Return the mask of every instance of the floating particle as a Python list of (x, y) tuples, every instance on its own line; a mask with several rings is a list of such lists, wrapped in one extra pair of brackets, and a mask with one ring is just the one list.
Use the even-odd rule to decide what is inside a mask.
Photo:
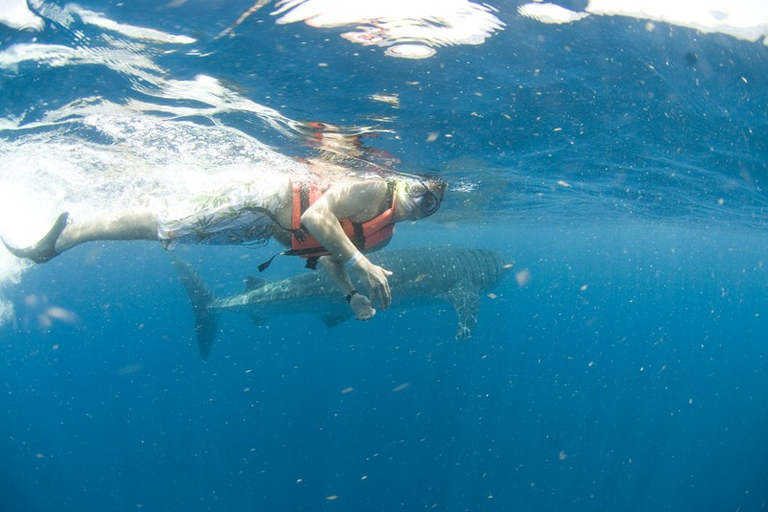
[(38, 323), (41, 329), (47, 329), (51, 327), (52, 326), (52, 322), (50, 317), (44, 314), (39, 314), (37, 317)]
[(515, 274), (515, 278), (516, 282), (519, 287), (523, 287), (529, 284), (531, 279), (531, 274), (528, 269), (524, 269), (519, 271)]
[(396, 108), (398, 108), (400, 104), (399, 96), (396, 94), (389, 94), (380, 93), (376, 94), (373, 94), (368, 97), (374, 101), (378, 101), (380, 102), (389, 104)]
[(63, 322), (72, 323), (76, 323), (78, 317), (72, 312), (63, 308), (55, 306), (52, 306), (47, 309), (45, 313), (50, 317), (58, 320)]
[(126, 375), (134, 373), (139, 372), (142, 368), (140, 364), (129, 364), (125, 366), (118, 369), (117, 372), (118, 375)]

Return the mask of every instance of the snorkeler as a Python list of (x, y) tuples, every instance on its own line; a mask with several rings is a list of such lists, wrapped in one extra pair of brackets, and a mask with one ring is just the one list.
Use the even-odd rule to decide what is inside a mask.
[[(313, 182), (282, 178), (267, 187), (254, 183), (228, 189), (218, 194), (188, 201), (186, 205), (151, 209), (107, 212), (95, 218), (72, 222), (66, 211), (60, 215), (49, 232), (38, 243), (26, 248), (17, 248), (2, 242), (13, 255), (40, 263), (47, 262), (68, 249), (89, 241), (126, 240), (160, 240), (168, 250), (179, 243), (218, 244), (263, 243), (272, 237), (289, 249), (279, 254), (300, 256), (308, 260), (307, 267), (314, 268), (318, 260), (333, 278), (358, 319), (367, 321), (375, 314), (374, 303), (387, 310), (392, 300), (387, 278), (391, 272), (370, 262), (363, 253), (379, 249), (388, 243), (393, 233), (395, 223), (405, 220), (418, 220), (434, 214), (441, 204), (446, 186), (444, 181), (399, 177), (390, 179), (378, 178), (339, 182), (327, 188)], [(366, 288), (371, 299), (356, 290), (346, 270), (354, 270)]]

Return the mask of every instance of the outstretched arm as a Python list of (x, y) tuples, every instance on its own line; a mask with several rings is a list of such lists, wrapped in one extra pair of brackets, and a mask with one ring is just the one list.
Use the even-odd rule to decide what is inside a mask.
[[(358, 250), (342, 229), (338, 219), (347, 218), (359, 222), (369, 220), (378, 214), (378, 208), (387, 194), (387, 184), (382, 180), (371, 180), (360, 182), (339, 184), (332, 187), (303, 214), (301, 220), (310, 232), (331, 254), (337, 264), (336, 273), (345, 273), (342, 263), (348, 261), (357, 254)], [(373, 299), (379, 303), (382, 309), (387, 309), (391, 301), (391, 295), (387, 278), (391, 272), (371, 263), (365, 256), (361, 255), (351, 267), (357, 272)], [(341, 291), (346, 294), (345, 287), (340, 286)]]

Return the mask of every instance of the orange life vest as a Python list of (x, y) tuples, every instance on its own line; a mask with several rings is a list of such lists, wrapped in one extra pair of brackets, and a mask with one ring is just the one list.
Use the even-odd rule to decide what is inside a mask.
[[(321, 197), (324, 191), (315, 183), (297, 182), (292, 180), (293, 200), (291, 231), (292, 249), (288, 253), (310, 259), (315, 259), (321, 256), (331, 254), (308, 231), (301, 223), (301, 216), (311, 205)], [(388, 205), (382, 213), (370, 220), (360, 223), (353, 222), (347, 218), (339, 220), (342, 228), (347, 236), (360, 251), (373, 251), (383, 247), (389, 242), (393, 234), (395, 225), (393, 220), (395, 199), (395, 181), (388, 181)]]

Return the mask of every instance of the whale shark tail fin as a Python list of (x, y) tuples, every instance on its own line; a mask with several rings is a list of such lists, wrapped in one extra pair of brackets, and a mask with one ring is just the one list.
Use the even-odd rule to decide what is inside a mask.
[(191, 265), (177, 256), (172, 254), (172, 262), (188, 294), (193, 309), (197, 342), (200, 354), (203, 360), (207, 359), (215, 340), (217, 325), (218, 314), (209, 310), (209, 306), (215, 299), (214, 294), (203, 280), (194, 270)]

